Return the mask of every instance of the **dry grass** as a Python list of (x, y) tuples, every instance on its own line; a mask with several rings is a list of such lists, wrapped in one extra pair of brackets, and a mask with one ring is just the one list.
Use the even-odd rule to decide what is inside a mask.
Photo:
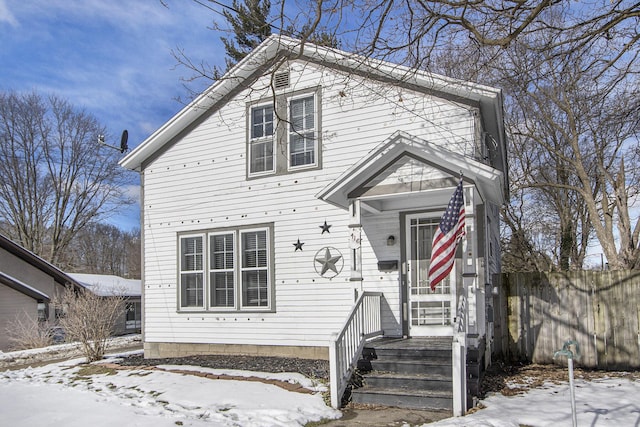
[(27, 315), (27, 313), (18, 316), (8, 324), (6, 331), (10, 344), (12, 350), (23, 350), (47, 347), (53, 343), (53, 335), (49, 322), (42, 322)]
[[(487, 371), (484, 376), (481, 387), (484, 393), (491, 392), (498, 392), (506, 396), (524, 393), (530, 389), (540, 387), (547, 383), (558, 384), (569, 380), (567, 367), (557, 365), (515, 364), (506, 365), (500, 362), (495, 362)], [(609, 371), (597, 370), (574, 367), (574, 378), (590, 381), (595, 379), (608, 378), (628, 378), (634, 380), (640, 380), (640, 371)]]

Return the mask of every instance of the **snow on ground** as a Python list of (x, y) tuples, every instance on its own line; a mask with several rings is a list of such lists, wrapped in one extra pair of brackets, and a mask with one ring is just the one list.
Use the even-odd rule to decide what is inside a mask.
[[(568, 381), (560, 384), (545, 383), (543, 387), (530, 389), (527, 393), (511, 396), (504, 396), (500, 394), (493, 394), (480, 402), (484, 408), (464, 417), (447, 419), (439, 422), (428, 424), (429, 427), (463, 427), (470, 426), (479, 427), (572, 426), (572, 416), (570, 391)], [(640, 381), (617, 377), (596, 379), (590, 381), (579, 379), (574, 381), (577, 419), (577, 426), (608, 426), (623, 427), (640, 425)]]
[[(274, 374), (167, 365), (154, 370), (140, 369), (114, 369), (102, 363), (83, 365), (83, 358), (39, 367), (0, 372), (0, 410), (3, 425), (19, 427), (54, 424), (70, 427), (127, 425), (140, 427), (199, 426), (235, 426), (242, 427), (303, 426), (312, 421), (340, 418), (340, 413), (325, 405), (321, 392), (327, 388), (299, 374)], [(445, 419), (428, 427), (451, 427), (474, 426), (484, 427), (557, 426), (572, 426), (569, 385), (566, 381), (558, 384), (546, 383), (525, 393), (513, 396), (493, 394), (480, 402), (484, 408), (464, 417)], [(578, 426), (640, 426), (640, 379), (606, 376), (590, 381), (576, 378), (575, 389)], [(211, 379), (189, 374), (169, 372), (176, 369), (219, 375), (258, 377), (299, 384), (312, 392), (306, 393), (288, 391), (275, 385), (255, 381)], [(11, 353), (0, 354), (0, 360), (13, 357)]]
[[(82, 365), (82, 358), (40, 367), (8, 371), (0, 374), (0, 409), (3, 425), (22, 426), (57, 424), (70, 427), (128, 425), (141, 427), (188, 426), (302, 426), (311, 421), (339, 418), (340, 413), (326, 405), (319, 390), (326, 389), (297, 374), (277, 375), (278, 379), (311, 387), (316, 393), (302, 393), (286, 390), (274, 385), (253, 381), (219, 380), (158, 370), (130, 369), (115, 370), (103, 364)], [(251, 376), (273, 377), (273, 374), (250, 373)], [(222, 374), (203, 367), (202, 372)], [(179, 367), (163, 366), (165, 370)]]
[[(48, 347), (8, 352), (4, 352), (0, 351), (0, 370), (11, 366), (33, 364), (40, 363), (52, 360), (81, 356), (82, 352), (79, 343), (67, 343), (54, 345)], [(107, 340), (107, 350), (115, 348), (120, 348), (134, 346), (142, 346), (141, 334), (133, 334), (124, 336), (111, 338)]]

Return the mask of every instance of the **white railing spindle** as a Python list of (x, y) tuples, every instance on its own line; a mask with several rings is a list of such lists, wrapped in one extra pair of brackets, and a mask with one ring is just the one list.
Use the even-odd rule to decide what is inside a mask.
[(376, 292), (363, 292), (357, 300), (341, 330), (337, 333), (333, 334), (330, 341), (330, 377), (331, 403), (334, 408), (340, 408), (341, 399), (351, 374), (357, 363), (357, 360), (366, 340), (383, 334), (381, 322), (381, 305), (382, 293)]

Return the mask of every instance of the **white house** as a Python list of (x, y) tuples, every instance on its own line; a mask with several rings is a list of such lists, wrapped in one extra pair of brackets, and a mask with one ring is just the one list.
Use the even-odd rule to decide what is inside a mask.
[[(378, 336), (418, 339), (434, 337), (452, 342), (454, 395), (454, 411), (460, 412), (466, 390), (465, 358), (476, 353), (476, 364), (488, 363), (491, 334), (487, 303), (494, 275), (500, 271), (499, 210), (507, 192), (506, 159), (501, 90), (415, 70), (273, 35), (231, 70), (120, 161), (122, 166), (140, 172), (142, 187), (144, 341), (145, 357), (232, 353), (331, 359), (334, 404), (344, 388), (345, 380), (366, 339)], [(455, 267), (446, 281), (431, 292), (427, 278), (432, 235), (461, 175), (465, 184), (466, 238), (458, 249)]]

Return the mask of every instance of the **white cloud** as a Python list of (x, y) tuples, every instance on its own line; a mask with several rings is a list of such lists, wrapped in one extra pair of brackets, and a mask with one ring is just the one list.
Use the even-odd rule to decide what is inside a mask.
[(5, 1), (6, 0), (0, 0), (0, 23), (5, 22), (12, 26), (13, 27), (18, 27), (19, 25), (18, 21), (9, 9)]

